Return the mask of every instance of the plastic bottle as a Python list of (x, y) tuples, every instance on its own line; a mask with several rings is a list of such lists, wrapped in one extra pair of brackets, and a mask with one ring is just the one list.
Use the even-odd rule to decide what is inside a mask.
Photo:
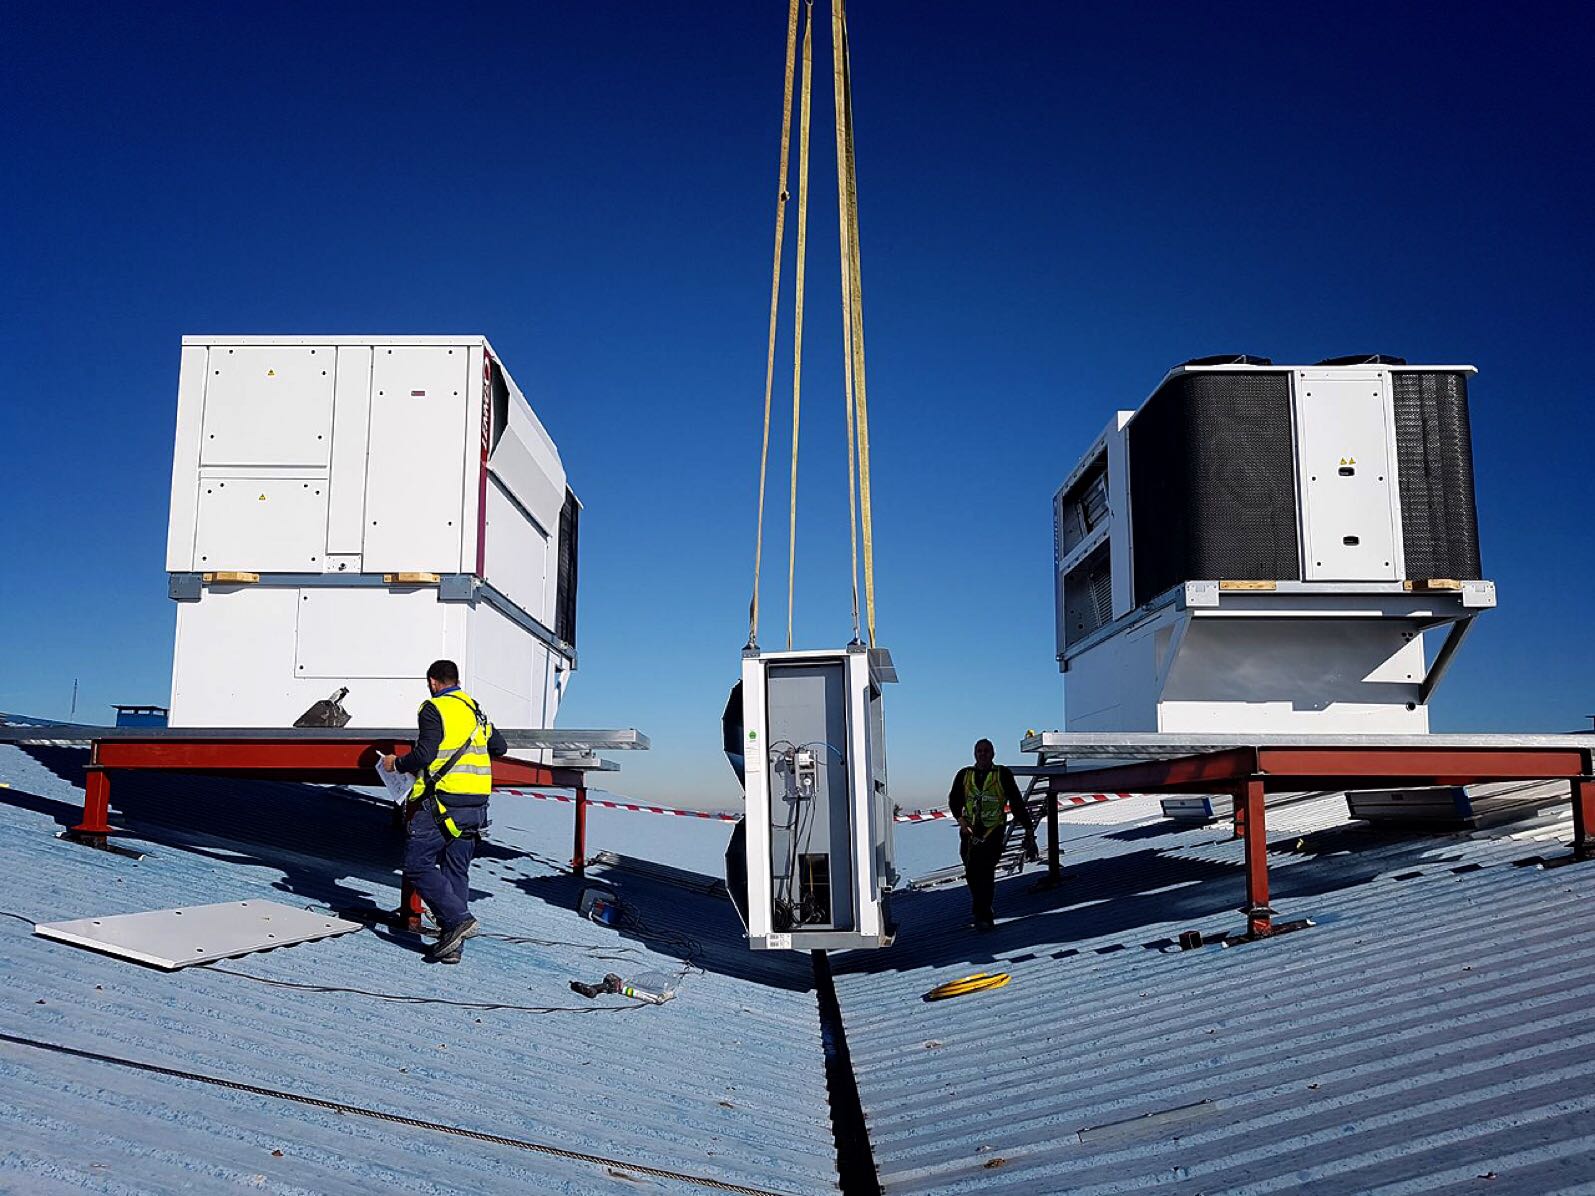
[(629, 998), (651, 1004), (660, 1005), (674, 998), (676, 994), (673, 986), (664, 974), (656, 972), (648, 972), (631, 979), (621, 980), (618, 989), (619, 994)]

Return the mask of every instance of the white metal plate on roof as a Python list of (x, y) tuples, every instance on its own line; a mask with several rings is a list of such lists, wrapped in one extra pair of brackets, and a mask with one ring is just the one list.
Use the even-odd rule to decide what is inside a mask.
[(267, 949), (321, 939), (360, 929), (362, 924), (266, 901), (239, 901), (35, 925), (37, 935), (170, 970)]

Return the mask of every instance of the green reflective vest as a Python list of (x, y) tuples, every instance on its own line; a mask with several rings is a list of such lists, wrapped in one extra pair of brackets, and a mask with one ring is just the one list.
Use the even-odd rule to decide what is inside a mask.
[(987, 832), (1002, 824), (1005, 820), (1006, 802), (1001, 781), (1000, 765), (995, 765), (987, 772), (983, 783), (976, 783), (976, 768), (971, 767), (964, 769), (964, 820), (977, 830)]
[[(429, 779), (435, 778), (434, 795), (440, 820), (451, 835), (458, 837), (460, 831), (449, 814), (442, 796), (450, 794), (486, 797), (492, 790), (492, 768), (487, 746), (493, 728), (472, 698), (463, 689), (426, 699), (437, 711), (443, 723), (443, 737), (434, 759), (417, 778), (409, 796), (413, 802), (426, 794)], [(444, 773), (443, 768), (463, 744), (465, 749), (454, 764)]]

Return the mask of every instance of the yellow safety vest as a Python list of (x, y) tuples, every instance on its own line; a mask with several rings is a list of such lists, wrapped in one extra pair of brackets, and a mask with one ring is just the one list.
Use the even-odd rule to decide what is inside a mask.
[[(429, 780), (433, 780), (433, 794), (438, 817), (447, 831), (456, 838), (461, 834), (442, 799), (443, 794), (486, 797), (492, 790), (492, 768), (487, 746), (493, 728), (473, 699), (461, 689), (430, 698), (422, 705), (431, 704), (437, 711), (443, 723), (443, 736), (434, 759), (417, 778), (408, 799), (415, 802), (425, 796)], [(463, 744), (465, 749), (454, 764), (444, 773), (443, 768)]]
[(1002, 824), (1005, 819), (1006, 801), (1002, 787), (999, 766), (994, 765), (987, 773), (983, 784), (977, 784), (975, 768), (971, 767), (964, 770), (964, 819), (973, 826), (983, 831), (988, 831)]

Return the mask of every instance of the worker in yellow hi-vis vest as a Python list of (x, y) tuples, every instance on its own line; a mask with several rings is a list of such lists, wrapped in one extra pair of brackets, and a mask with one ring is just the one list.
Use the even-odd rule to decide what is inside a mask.
[(440, 926), (439, 940), (425, 956), (428, 963), (459, 964), (465, 939), (477, 933), (477, 923), (468, 910), (468, 871), (484, 827), (492, 785), (491, 757), (504, 755), (508, 745), (474, 700), (460, 688), (458, 667), (453, 661), (438, 660), (429, 667), (426, 679), (431, 696), (418, 708), (418, 734), (413, 751), (403, 756), (385, 755), (380, 763), (384, 769), (416, 776), (406, 804), (407, 832), (403, 874), (431, 909)]
[(974, 745), (974, 766), (963, 768), (956, 774), (949, 794), (949, 807), (960, 828), (960, 853), (971, 898), (974, 929), (984, 931), (994, 928), (993, 901), (996, 869), (1003, 850), (1008, 811), (1024, 829), (1024, 850), (1026, 859), (1037, 859), (1035, 828), (1010, 769), (994, 763), (994, 745), (983, 738)]

